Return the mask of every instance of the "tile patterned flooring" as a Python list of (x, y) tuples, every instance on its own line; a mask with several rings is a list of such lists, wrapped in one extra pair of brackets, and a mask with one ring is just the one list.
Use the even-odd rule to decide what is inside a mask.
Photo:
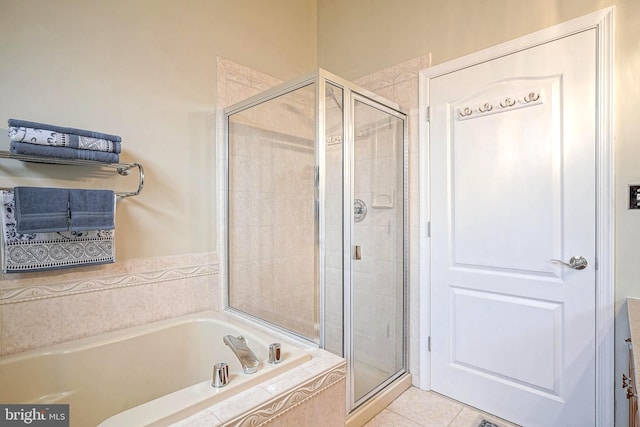
[(411, 387), (374, 418), (367, 423), (364, 427), (383, 427), (387, 426), (400, 427), (477, 427), (484, 418), (500, 427), (517, 427), (516, 425), (453, 400), (433, 392), (423, 391), (415, 387)]

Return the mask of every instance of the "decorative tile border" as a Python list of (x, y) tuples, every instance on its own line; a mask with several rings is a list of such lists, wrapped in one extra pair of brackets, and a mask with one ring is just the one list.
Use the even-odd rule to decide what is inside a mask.
[(183, 267), (166, 268), (161, 270), (114, 275), (97, 278), (63, 281), (56, 283), (49, 283), (45, 285), (35, 285), (7, 288), (0, 288), (0, 305), (10, 304), (91, 292), (170, 281), (209, 275), (216, 275), (219, 271), (219, 265), (217, 263)]
[(322, 392), (330, 387), (346, 380), (346, 363), (342, 363), (341, 365), (335, 368), (324, 372), (301, 384), (294, 389), (275, 398), (257, 407), (249, 413), (240, 416), (228, 422), (224, 423), (225, 426), (236, 426), (240, 427), (259, 426), (263, 425), (282, 415)]

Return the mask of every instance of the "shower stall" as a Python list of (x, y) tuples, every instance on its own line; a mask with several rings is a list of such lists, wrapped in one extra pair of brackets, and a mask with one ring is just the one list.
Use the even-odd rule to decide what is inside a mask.
[(227, 152), (226, 269), (229, 308), (309, 340), (347, 360), (347, 410), (352, 411), (407, 373), (408, 251), (407, 190), (407, 117), (397, 105), (323, 70), (313, 75), (284, 84), (225, 109)]

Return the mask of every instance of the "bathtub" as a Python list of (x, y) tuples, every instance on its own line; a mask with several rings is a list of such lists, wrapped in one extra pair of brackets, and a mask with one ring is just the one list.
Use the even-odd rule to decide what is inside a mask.
[[(282, 340), (250, 327), (246, 323), (230, 315), (211, 311), (158, 322), (14, 355), (0, 358), (0, 399), (1, 403), (70, 404), (70, 426), (78, 427), (95, 426), (108, 427), (117, 426), (166, 425), (200, 411), (227, 398), (311, 360), (312, 356), (304, 345), (297, 346), (291, 340), (282, 343), (283, 362), (273, 365), (268, 363), (268, 345)], [(260, 361), (258, 372), (250, 375), (244, 374), (236, 357), (223, 342), (223, 335), (243, 336)], [(211, 387), (213, 365), (219, 362), (228, 362), (230, 383), (224, 388)]]

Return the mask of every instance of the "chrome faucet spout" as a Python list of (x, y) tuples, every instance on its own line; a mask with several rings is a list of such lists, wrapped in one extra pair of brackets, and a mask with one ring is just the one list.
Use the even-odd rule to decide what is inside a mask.
[(224, 343), (231, 349), (240, 362), (245, 374), (252, 374), (256, 372), (259, 365), (259, 361), (251, 349), (247, 346), (246, 341), (243, 336), (234, 337), (230, 335), (223, 336)]

